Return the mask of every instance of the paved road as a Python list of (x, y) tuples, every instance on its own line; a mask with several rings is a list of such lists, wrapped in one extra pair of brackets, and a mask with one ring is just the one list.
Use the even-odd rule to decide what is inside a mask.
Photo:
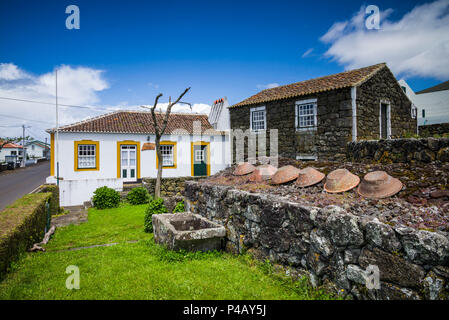
[(11, 171), (4, 171), (0, 173), (0, 210), (2, 210), (8, 205), (14, 202), (15, 200), (32, 191), (37, 187), (45, 182), (45, 178), (50, 175), (50, 161), (45, 161), (32, 166)]

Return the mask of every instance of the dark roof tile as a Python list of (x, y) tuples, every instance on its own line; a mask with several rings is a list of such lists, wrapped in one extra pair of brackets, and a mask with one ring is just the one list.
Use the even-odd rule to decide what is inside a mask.
[(326, 91), (358, 85), (362, 83), (387, 65), (384, 63), (379, 64), (359, 69), (313, 79), (273, 88), (264, 90), (230, 107), (231, 108), (262, 103), (301, 96)]

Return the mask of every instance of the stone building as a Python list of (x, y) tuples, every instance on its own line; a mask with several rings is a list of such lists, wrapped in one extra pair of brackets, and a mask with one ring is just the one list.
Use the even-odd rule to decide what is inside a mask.
[[(396, 79), (385, 63), (372, 66), (264, 90), (230, 107), (231, 130), (241, 129), (245, 133), (244, 144), (244, 159), (248, 157), (248, 145), (255, 145), (261, 142), (248, 143), (248, 141), (264, 140), (267, 147), (266, 155), (270, 155), (270, 129), (278, 129), (278, 152), (280, 156), (298, 159), (341, 159), (345, 157), (345, 149), (348, 142), (362, 140), (398, 138), (417, 133), (416, 109), (401, 88)], [(233, 158), (236, 162), (236, 139), (232, 140)], [(265, 154), (258, 151), (258, 155)]]

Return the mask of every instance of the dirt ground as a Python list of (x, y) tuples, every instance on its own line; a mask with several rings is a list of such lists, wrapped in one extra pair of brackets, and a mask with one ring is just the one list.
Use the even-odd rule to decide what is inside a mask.
[(308, 206), (323, 207), (330, 205), (339, 205), (354, 214), (361, 216), (369, 216), (378, 218), (382, 222), (394, 225), (398, 224), (431, 231), (437, 230), (449, 232), (449, 164), (436, 162), (428, 164), (405, 164), (401, 163), (381, 164), (328, 162), (320, 161), (307, 162), (288, 159), (280, 159), (279, 166), (292, 165), (298, 168), (303, 168), (311, 166), (326, 174), (338, 168), (345, 168), (362, 178), (366, 173), (378, 170), (382, 170), (403, 182), (403, 188), (399, 193), (389, 198), (376, 200), (364, 198), (357, 193), (357, 188), (338, 194), (331, 194), (324, 191), (323, 187), (326, 179), (316, 185), (302, 189), (292, 182), (280, 185), (272, 185), (270, 181), (255, 183), (249, 181), (249, 176), (236, 176), (232, 175), (235, 165), (202, 181), (213, 184), (226, 185), (250, 192), (276, 195)]

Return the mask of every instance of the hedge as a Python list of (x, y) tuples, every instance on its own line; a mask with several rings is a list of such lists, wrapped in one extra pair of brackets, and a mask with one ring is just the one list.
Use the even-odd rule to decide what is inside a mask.
[(42, 185), (38, 192), (40, 193), (44, 193), (51, 192), (52, 196), (50, 202), (50, 210), (52, 217), (53, 215), (57, 215), (60, 213), (59, 200), (59, 188), (57, 185), (51, 184), (45, 184), (43, 185)]
[(19, 258), (21, 254), (31, 247), (35, 243), (42, 241), (44, 235), (47, 219), (46, 204), (52, 197), (52, 193), (37, 193), (33, 194), (29, 194), (17, 200), (11, 205), (4, 210), (0, 212), (0, 281), (4, 277), (9, 268), (11, 263)]

